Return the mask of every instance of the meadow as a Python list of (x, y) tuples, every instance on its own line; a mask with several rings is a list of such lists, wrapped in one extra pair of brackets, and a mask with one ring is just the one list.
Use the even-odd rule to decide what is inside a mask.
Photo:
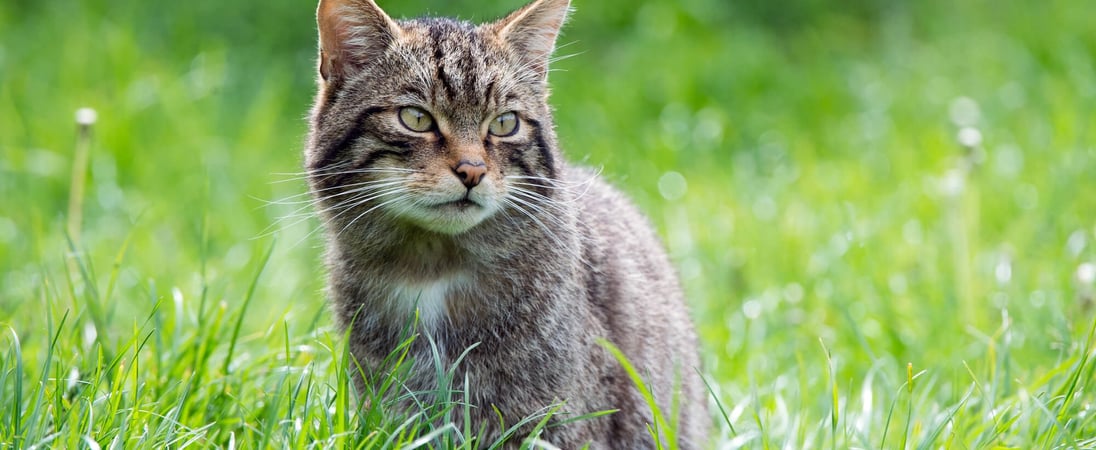
[[(683, 281), (703, 345), (703, 373), (713, 391), (713, 448), (974, 449), (1096, 448), (1096, 6), (1091, 0), (824, 1), (696, 0), (635, 2), (576, 0), (550, 80), (558, 134), (569, 159), (594, 167), (636, 200), (662, 234)], [(382, 407), (358, 408), (349, 398), (351, 363), (324, 303), (318, 223), (302, 205), (301, 152), (315, 81), (315, 4), (311, 0), (144, 2), (132, 0), (8, 0), (0, 3), (0, 448), (442, 448), (483, 446), (463, 424), (434, 427), (460, 400), (413, 417), (387, 415)], [(485, 22), (521, 5), (520, 0), (379, 2), (392, 16), (444, 15)], [(76, 124), (79, 108), (93, 108), (94, 124)]]

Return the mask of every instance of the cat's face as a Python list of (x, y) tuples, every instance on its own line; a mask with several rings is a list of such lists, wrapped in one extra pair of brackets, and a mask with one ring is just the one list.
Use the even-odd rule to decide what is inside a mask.
[(306, 160), (314, 193), (320, 198), (324, 214), (336, 226), (345, 228), (377, 220), (395, 220), (440, 233), (459, 235), (505, 209), (526, 210), (547, 195), (559, 168), (545, 86), (548, 58), (568, 6), (567, 0), (538, 0), (498, 22), (479, 26), (443, 19), (391, 20), (370, 0), (322, 0), (318, 11), (321, 40), (321, 90), (314, 113)]

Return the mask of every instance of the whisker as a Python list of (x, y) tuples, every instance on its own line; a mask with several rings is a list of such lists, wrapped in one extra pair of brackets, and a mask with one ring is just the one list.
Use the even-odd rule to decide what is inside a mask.
[[(532, 219), (562, 248), (568, 248), (560, 240), (557, 235), (553, 232), (543, 223), (515, 202), (520, 202), (532, 209), (543, 214), (545, 219), (550, 220), (554, 225), (565, 229), (567, 225), (563, 223), (562, 219), (556, 215), (549, 214), (541, 208), (527, 202), (522, 201), (516, 197), (505, 197), (502, 202), (507, 205), (522, 212), (524, 214)], [(581, 263), (587, 267), (593, 268), (592, 264), (587, 260), (581, 256), (577, 257)], [(581, 217), (574, 217), (575, 220), (581, 221)], [(513, 217), (507, 216), (513, 224)], [(550, 205), (554, 207), (559, 205)]]
[[(296, 194), (277, 200), (269, 201), (271, 200), (257, 199), (258, 200), (264, 202), (264, 206), (277, 205), (292, 205), (306, 203), (310, 204), (320, 200), (326, 199), (337, 196), (344, 195), (346, 192), (339, 193), (329, 196), (321, 196), (315, 199), (300, 201), (288, 201), (288, 200), (304, 196), (312, 195), (316, 193), (340, 189), (355, 188), (363, 186), (372, 187), (385, 187), (390, 185), (403, 183), (403, 180), (386, 179), (382, 180), (369, 181), (329, 187)], [(358, 190), (348, 190), (348, 192), (354, 192)]]
[(325, 167), (316, 169), (310, 169), (306, 168), (306, 170), (300, 172), (272, 173), (278, 175), (304, 175), (318, 173), (326, 171), (335, 170), (351, 165), (354, 161), (348, 160), (336, 163), (335, 163)]
[(571, 188), (567, 186), (554, 186), (541, 184), (520, 182), (511, 182), (507, 185), (516, 186), (527, 186), (555, 190), (568, 190)]
[(559, 44), (555, 46), (555, 51), (559, 51), (560, 50), (576, 44), (580, 41), (576, 40), (573, 40), (566, 43)]
[(549, 59), (549, 64), (553, 64), (559, 61), (565, 60), (570, 58), (584, 54), (587, 51), (580, 51), (578, 52), (572, 53), (553, 57)]
[[(356, 196), (341, 201), (329, 207), (323, 208), (319, 208), (319, 211), (314, 212), (300, 213), (304, 210), (309, 209), (309, 206), (302, 207), (290, 214), (278, 218), (262, 232), (259, 238), (269, 235), (266, 231), (284, 221), (296, 218), (302, 218), (282, 227), (288, 228), (305, 221), (321, 212), (328, 213), (343, 210), (331, 218), (336, 218), (355, 207), (363, 204), (382, 196), (397, 192), (404, 188), (401, 186), (383, 189), (378, 192), (367, 193), (365, 196)], [(347, 193), (352, 193), (359, 194), (368, 191), (363, 189)]]
[(530, 175), (510, 175), (504, 176), (504, 179), (516, 179), (540, 181), (554, 185), (561, 185), (566, 186), (568, 185), (575, 186), (588, 184), (596, 180), (601, 171), (595, 173), (583, 180), (579, 181), (570, 181)]
[(526, 199), (515, 197), (510, 197), (510, 200), (520, 203), (527, 207), (531, 211), (536, 213), (541, 216), (540, 218), (557, 226), (564, 226), (565, 224), (562, 218), (562, 214), (556, 214)]
[(339, 217), (347, 211), (375, 199), (403, 190), (404, 186), (398, 186), (381, 190), (377, 192), (368, 193), (365, 195), (346, 199), (330, 207), (321, 209), (321, 211), (327, 213), (342, 210), (339, 214), (332, 216), (332, 219)]
[(353, 195), (349, 198), (338, 202), (330, 207), (324, 208), (318, 208), (322, 211), (331, 211), (340, 209), (349, 202), (354, 202), (357, 197), (352, 196), (371, 191), (393, 189), (393, 186), (398, 186), (403, 183), (392, 183), (379, 186), (371, 186), (349, 190), (347, 191), (307, 201), (305, 205), (298, 208), (291, 212), (276, 219), (272, 226), (280, 222), (292, 218), (313, 216), (314, 212), (303, 212), (319, 205), (322, 201), (330, 200), (336, 197), (347, 195)]
[[(366, 203), (379, 197), (397, 192), (402, 188), (394, 188), (386, 191), (355, 202), (350, 206), (345, 207), (343, 211), (331, 218), (336, 218), (351, 210), (355, 207)], [(336, 234), (336, 240), (347, 228), (364, 215), (382, 206), (391, 202), (390, 200), (377, 205), (362, 213)], [(291, 248), (303, 242), (317, 232), (323, 229), (323, 224), (315, 228), (291, 246)], [(296, 222), (292, 225), (294, 225), (308, 219), (306, 218)], [(403, 196), (398, 196), (394, 200), (397, 200)]]
[(555, 233), (534, 215), (522, 207), (515, 198), (504, 198), (503, 203), (522, 213), (536, 223), (562, 250), (567, 248)]
[(336, 234), (336, 238), (337, 238), (357, 221), (363, 217), (371, 212), (388, 204), (390, 204), (396, 201), (402, 200), (406, 196), (398, 196), (394, 198), (380, 203), (376, 205), (355, 217), (354, 219), (345, 226)]
[(583, 186), (583, 190), (569, 199), (563, 200), (552, 199), (541, 194), (533, 192), (521, 186), (526, 186), (571, 192), (580, 185), (561, 187), (539, 185), (532, 183), (511, 182), (510, 185), (512, 189), (535, 194), (547, 200), (550, 200), (559, 203), (569, 204), (574, 203), (586, 195), (592, 186), (592, 184), (588, 183)]
[(529, 201), (542, 203), (545, 207), (550, 207), (561, 213), (566, 213), (569, 209), (563, 205), (565, 205), (572, 202), (565, 202), (557, 201), (529, 191), (514, 189), (510, 194), (519, 195)]
[(271, 173), (271, 175), (282, 176), (299, 177), (297, 179), (342, 170), (353, 165), (353, 161), (349, 160), (338, 163), (317, 169), (306, 169), (305, 171), (297, 172), (277, 172)]
[(285, 174), (293, 177), (281, 180), (270, 181), (270, 184), (282, 183), (312, 178), (327, 178), (335, 176), (354, 174), (377, 173), (417, 173), (418, 171), (413, 169), (393, 168), (360, 168), (351, 170), (335, 171), (328, 173), (303, 174)]
[(538, 205), (533, 199), (526, 197), (518, 197), (512, 196), (507, 198), (521, 204), (530, 210), (537, 213), (547, 220), (558, 223), (562, 223), (562, 221), (558, 214), (553, 213), (553, 211), (546, 210), (545, 206)]
[[(593, 185), (594, 177), (589, 177), (586, 181), (573, 183), (569, 185), (557, 186), (548, 186), (532, 183), (511, 182), (510, 184), (516, 189), (525, 186), (542, 187), (548, 189), (559, 189), (559, 191), (572, 191), (577, 187), (582, 187), (582, 191), (574, 196), (566, 200), (568, 204), (581, 198), (591, 191), (589, 190)], [(518, 175), (510, 175), (519, 180), (524, 180), (524, 178), (529, 178), (529, 180), (536, 180), (550, 182), (550, 178), (536, 177), (530, 177)], [(528, 189), (521, 190), (528, 192)], [(560, 202), (565, 200), (556, 200)], [(508, 178), (511, 176), (505, 176)]]

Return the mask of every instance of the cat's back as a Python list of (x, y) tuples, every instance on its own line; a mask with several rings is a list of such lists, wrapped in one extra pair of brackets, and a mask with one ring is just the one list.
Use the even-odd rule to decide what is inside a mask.
[[(600, 294), (614, 297), (662, 297), (667, 301), (655, 304), (673, 303), (675, 310), (680, 310), (684, 303), (683, 296), (675, 272), (661, 241), (646, 217), (621, 190), (606, 181), (602, 175), (588, 168), (577, 166), (569, 166), (564, 176), (566, 186), (573, 194), (573, 201), (578, 217), (578, 226), (583, 239), (584, 257), (591, 268), (599, 271), (599, 277), (592, 277), (590, 281), (595, 284)], [(622, 284), (614, 281), (628, 281)]]
[[(649, 221), (625, 194), (591, 169), (571, 166), (564, 175), (566, 186), (573, 192), (585, 271), (583, 277), (588, 299), (609, 333), (605, 338), (621, 349), (640, 373), (649, 374), (649, 383), (660, 405), (670, 405), (676, 395), (687, 414), (682, 414), (681, 433), (691, 444), (682, 448), (694, 448), (700, 445), (707, 431), (706, 400), (702, 384), (695, 370), (699, 365), (697, 338), (675, 270), (660, 239)], [(643, 403), (637, 391), (632, 391), (633, 401)]]

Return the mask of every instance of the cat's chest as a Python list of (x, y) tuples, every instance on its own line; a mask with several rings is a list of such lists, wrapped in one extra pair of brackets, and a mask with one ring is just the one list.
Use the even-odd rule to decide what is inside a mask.
[(460, 305), (454, 303), (463, 301), (471, 285), (469, 277), (462, 275), (452, 275), (430, 280), (397, 281), (390, 284), (386, 287), (387, 295), (387, 306), (404, 315), (409, 315), (417, 310), (419, 325), (429, 329), (435, 329), (442, 324), (451, 320), (454, 309), (461, 310)]

